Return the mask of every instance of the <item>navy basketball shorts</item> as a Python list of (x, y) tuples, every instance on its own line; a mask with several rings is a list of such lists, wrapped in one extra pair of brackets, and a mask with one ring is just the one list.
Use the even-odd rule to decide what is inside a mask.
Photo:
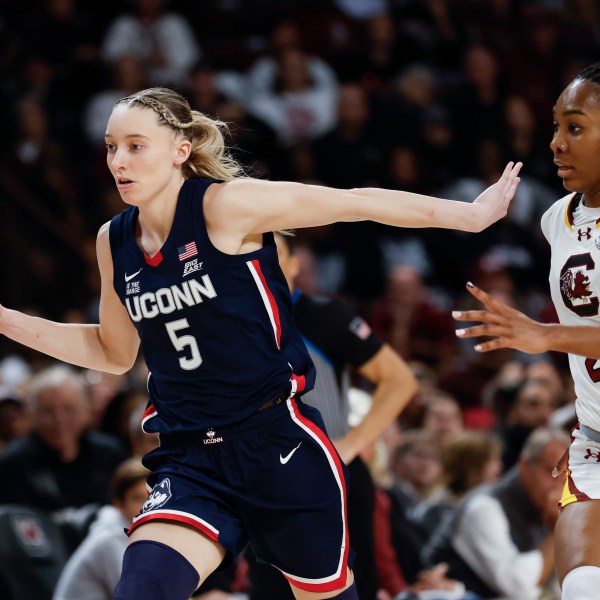
[(336, 590), (345, 585), (350, 551), (346, 509), (347, 470), (327, 435), (319, 411), (295, 399), (289, 400), (266, 411), (257, 413), (241, 424), (223, 429), (210, 429), (191, 440), (171, 439), (161, 435), (161, 447), (144, 456), (143, 463), (152, 472), (147, 481), (151, 492), (140, 512), (134, 519), (129, 533), (141, 525), (154, 520), (179, 522), (193, 527), (220, 544), (233, 556), (237, 556), (249, 541), (260, 563), (270, 564), (280, 570), (291, 584), (306, 591), (321, 592)]

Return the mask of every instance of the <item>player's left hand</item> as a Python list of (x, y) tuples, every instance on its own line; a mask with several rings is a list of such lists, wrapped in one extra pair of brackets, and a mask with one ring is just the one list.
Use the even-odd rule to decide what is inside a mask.
[(512, 348), (528, 353), (541, 353), (548, 350), (545, 338), (545, 329), (544, 325), (528, 317), (521, 312), (492, 298), (489, 294), (469, 282), (466, 287), (469, 293), (482, 303), (486, 310), (453, 311), (452, 316), (456, 321), (471, 321), (480, 322), (481, 324), (456, 330), (457, 338), (470, 338), (484, 336), (494, 338), (488, 341), (480, 343), (475, 346), (475, 351), (482, 352), (503, 348)]
[(478, 211), (477, 218), (477, 226), (476, 231), (481, 231), (500, 219), (506, 216), (511, 201), (514, 196), (515, 192), (520, 181), (518, 175), (523, 165), (519, 162), (515, 163), (509, 162), (499, 180), (490, 186), (475, 199), (473, 203), (474, 208)]

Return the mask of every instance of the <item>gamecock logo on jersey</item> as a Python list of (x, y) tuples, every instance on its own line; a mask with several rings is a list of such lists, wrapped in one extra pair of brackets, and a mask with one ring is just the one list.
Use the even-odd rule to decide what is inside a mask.
[(564, 278), (561, 278), (561, 287), (563, 287), (566, 294), (572, 299), (581, 299), (586, 298), (592, 295), (592, 293), (589, 289), (590, 279), (581, 271), (574, 272), (570, 270), (565, 273)]
[(598, 315), (599, 299), (593, 295), (593, 291), (590, 288), (590, 280), (585, 271), (591, 271), (595, 269), (595, 264), (590, 254), (586, 253), (572, 256), (568, 259), (561, 270), (560, 279), (560, 292), (565, 306), (580, 316), (586, 317)]

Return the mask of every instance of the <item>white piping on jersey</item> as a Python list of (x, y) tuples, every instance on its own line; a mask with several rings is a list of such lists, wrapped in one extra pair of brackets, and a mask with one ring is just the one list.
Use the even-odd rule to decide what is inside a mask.
[(313, 579), (305, 578), (296, 576), (279, 569), (285, 576), (293, 580), (303, 583), (316, 585), (330, 582), (339, 579), (344, 563), (345, 550), (347, 543), (347, 525), (345, 511), (345, 500), (344, 487), (335, 463), (331, 453), (320, 438), (308, 427), (297, 418), (293, 406), (292, 401), (288, 399), (287, 406), (293, 421), (307, 433), (320, 445), (326, 456), (333, 473), (340, 492), (340, 499), (342, 527), (342, 539), (340, 559), (336, 572), (332, 575), (323, 578)]
[[(575, 224), (575, 213), (579, 206), (572, 210), (573, 202), (579, 194), (575, 191), (567, 203), (564, 210), (563, 219), (565, 224), (569, 230), (574, 231), (576, 227), (584, 226)], [(595, 224), (596, 229), (600, 228), (600, 219), (596, 219)], [(573, 224), (570, 223), (572, 217)], [(584, 200), (580, 200), (581, 203)]]
[(141, 423), (141, 427), (144, 432), (147, 433), (144, 428), (145, 423), (152, 418), (156, 416), (157, 416), (158, 413), (156, 409), (153, 410), (155, 411), (147, 415), (142, 419)]
[(266, 309), (273, 329), (275, 340), (278, 349), (282, 349), (280, 347), (278, 336), (278, 328), (268, 296), (263, 283), (255, 267), (252, 263), (252, 261), (247, 261), (246, 263), (254, 279)]
[[(290, 392), (288, 399), (290, 399), (296, 394), (298, 386), (297, 381), (292, 377), (290, 380), (291, 387)], [(288, 361), (288, 364), (293, 373), (293, 368), (291, 364)]]

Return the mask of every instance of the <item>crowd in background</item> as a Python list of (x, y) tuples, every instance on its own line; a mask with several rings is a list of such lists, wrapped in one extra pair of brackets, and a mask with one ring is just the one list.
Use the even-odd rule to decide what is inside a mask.
[[(515, 465), (528, 434), (540, 425), (567, 428), (574, 422), (573, 393), (564, 356), (531, 357), (504, 351), (477, 355), (469, 341), (457, 341), (450, 310), (471, 305), (463, 286), (469, 280), (530, 315), (547, 322), (556, 320), (548, 292), (549, 249), (538, 224), (541, 214), (564, 193), (548, 148), (553, 128), (552, 107), (556, 97), (577, 72), (600, 55), (600, 5), (592, 0), (107, 0), (100, 2), (41, 0), (18, 3), (0, 1), (0, 235), (2, 247), (0, 303), (38, 315), (71, 322), (97, 321), (99, 278), (95, 254), (96, 229), (124, 207), (105, 163), (104, 128), (115, 100), (144, 87), (166, 85), (185, 93), (192, 107), (229, 123), (231, 151), (251, 176), (345, 187), (387, 187), (470, 201), (499, 176), (507, 160), (523, 160), (522, 181), (507, 217), (479, 235), (439, 230), (400, 230), (371, 223), (339, 224), (297, 232), (297, 252), (303, 264), (297, 286), (308, 293), (340, 296), (412, 365), (421, 387), (381, 449), (369, 457), (383, 489), (389, 490), (396, 511), (421, 505), (433, 491), (447, 500)], [(110, 501), (109, 484), (115, 468), (127, 456), (140, 455), (156, 441), (139, 438), (139, 423), (145, 402), (144, 364), (125, 376), (69, 371), (3, 338), (0, 342), (0, 480), (11, 482), (0, 503), (28, 504), (68, 520), (73, 551), (100, 504)], [(486, 450), (497, 469), (451, 488), (452, 456), (446, 449), (472, 429), (494, 433), (493, 444)], [(407, 581), (417, 573), (397, 542), (394, 553)], [(398, 593), (405, 584), (392, 577), (388, 594)], [(91, 467), (101, 448), (103, 463)], [(55, 452), (51, 460), (41, 449), (48, 447)], [(90, 506), (90, 512), (63, 512)]]

